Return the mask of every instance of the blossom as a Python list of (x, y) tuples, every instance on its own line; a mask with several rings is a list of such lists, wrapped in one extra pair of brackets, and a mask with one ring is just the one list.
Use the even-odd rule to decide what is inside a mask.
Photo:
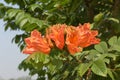
[(31, 36), (25, 39), (26, 47), (23, 51), (23, 53), (30, 54), (34, 53), (35, 52), (42, 52), (46, 54), (49, 54), (50, 50), (49, 44), (48, 43), (45, 37), (41, 36), (41, 33), (36, 30), (35, 30), (31, 32)]
[(77, 26), (78, 27), (70, 26), (67, 28), (66, 29), (66, 42), (68, 50), (70, 53), (70, 54), (74, 54), (78, 52), (81, 52), (83, 48), (87, 47), (93, 44), (98, 44), (100, 41), (101, 40), (95, 37), (98, 35), (98, 31), (94, 30), (90, 30), (90, 24), (89, 23), (85, 23), (85, 24)]
[(96, 30), (90, 30), (90, 24), (88, 23), (83, 24), (85, 25), (79, 25), (77, 28), (79, 36), (79, 46), (85, 48), (83, 47), (87, 47), (93, 44), (98, 44), (100, 41), (101, 40), (95, 37), (96, 36), (98, 35), (98, 31)]
[(51, 48), (54, 47), (54, 46), (51, 39), (49, 35), (49, 29), (46, 29), (46, 36), (45, 36), (47, 40), (49, 45)]
[(57, 47), (62, 50), (64, 46), (65, 43), (64, 38), (64, 31), (66, 26), (67, 28), (67, 25), (63, 24), (58, 24), (51, 26), (48, 30), (48, 35), (50, 39), (54, 41)]
[(78, 27), (72, 26), (68, 26), (64, 24), (58, 24), (51, 26), (50, 27), (46, 29), (46, 33), (45, 36), (42, 36), (41, 33), (36, 30), (35, 30), (31, 32), (31, 36), (25, 39), (26, 47), (23, 51), (23, 53), (30, 54), (34, 53), (35, 52), (41, 52), (47, 54), (49, 54), (51, 49), (51, 48), (55, 48), (54, 45), (61, 50), (63, 50), (63, 47), (66, 51), (66, 47), (70, 54), (72, 54), (72, 55), (78, 52), (81, 52), (83, 49), (84, 48), (94, 44), (98, 44), (100, 41), (101, 40), (95, 37), (98, 35), (98, 31), (96, 30), (91, 30), (90, 27), (90, 23), (85, 23), (85, 24), (77, 26)]
[(68, 50), (70, 53), (71, 54), (75, 54), (77, 52), (81, 52), (82, 51), (82, 47), (79, 46), (79, 37), (78, 32), (76, 28), (72, 26), (68, 27), (66, 29), (66, 42)]

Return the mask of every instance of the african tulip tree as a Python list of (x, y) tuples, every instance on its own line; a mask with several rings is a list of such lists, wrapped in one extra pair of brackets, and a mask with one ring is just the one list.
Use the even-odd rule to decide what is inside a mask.
[(18, 5), (18, 9), (11, 6), (6, 6), (0, 3), (0, 18), (6, 21), (5, 30), (11, 29), (12, 30), (21, 30), (25, 32), (23, 34), (17, 35), (12, 39), (20, 48), (22, 52), (29, 56), (19, 64), (19, 69), (29, 70), (31, 75), (38, 74), (38, 80), (44, 80), (47, 78), (50, 80), (119, 80), (120, 70), (120, 22), (119, 24), (120, 18), (120, 0), (4, 0), (7, 4), (11, 3), (13, 5)]

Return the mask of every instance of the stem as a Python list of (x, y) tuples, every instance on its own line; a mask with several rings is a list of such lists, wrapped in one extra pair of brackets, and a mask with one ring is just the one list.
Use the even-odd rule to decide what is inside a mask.
[(110, 69), (113, 71), (120, 71), (120, 69)]
[(73, 59), (79, 63), (82, 63), (82, 61), (77, 59), (76, 58), (75, 56), (71, 55), (70, 55)]
[(91, 74), (91, 70), (90, 67), (87, 73), (86, 80), (89, 80), (89, 78)]

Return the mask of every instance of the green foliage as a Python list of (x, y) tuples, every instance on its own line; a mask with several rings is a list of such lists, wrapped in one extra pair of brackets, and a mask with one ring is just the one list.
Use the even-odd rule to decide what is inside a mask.
[(5, 17), (6, 21), (8, 19), (15, 19), (16, 26), (17, 25), (19, 25), (21, 29), (22, 29), (28, 32), (29, 31), (30, 31), (36, 28), (39, 30), (43, 29), (45, 25), (46, 26), (47, 26), (47, 22), (46, 22), (42, 20), (40, 20), (36, 18), (31, 17), (31, 15), (26, 13), (22, 10), (14, 9), (9, 9), (6, 13)]
[(103, 60), (99, 59), (95, 61), (94, 60), (92, 67), (91, 68), (94, 73), (101, 76), (106, 77), (107, 73), (107, 68)]
[(74, 55), (69, 55), (66, 50), (63, 53), (57, 49), (53, 49), (52, 51), (52, 55), (45, 55), (41, 53), (36, 53), (32, 54), (27, 58), (19, 65), (19, 69), (24, 69), (26, 72), (27, 68), (30, 72), (30, 75), (34, 75), (37, 74), (38, 76), (37, 80), (45, 80), (46, 76), (50, 80), (119, 80), (120, 72), (120, 19), (120, 0), (3, 0), (8, 4), (17, 5), (18, 9), (12, 6), (6, 6), (0, 3), (0, 19), (2, 19), (6, 22), (4, 30), (7, 31), (8, 29), (15, 30), (22, 30), (23, 32), (24, 33), (18, 35), (18, 34), (13, 38), (12, 42), (14, 42), (19, 46), (21, 50), (23, 49), (25, 45), (24, 43), (24, 39), (29, 36), (31, 31), (35, 29), (41, 31), (43, 35), (44, 33), (46, 28), (50, 25), (56, 24), (59, 23), (64, 23), (68, 25), (77, 25), (89, 22), (91, 23), (91, 28), (94, 29), (98, 30), (99, 34), (98, 36), (101, 40), (101, 43), (97, 44), (98, 45), (87, 47), (89, 48), (84, 48), (82, 52), (81, 53), (77, 53)]
[(95, 49), (99, 52), (103, 53), (107, 53), (108, 49), (108, 47), (106, 43), (107, 42), (101, 42), (100, 44), (96, 45), (95, 44)]
[[(99, 78), (101, 75), (101, 80), (107, 80), (106, 78), (108, 77), (108, 80), (116, 80), (119, 79), (115, 76), (113, 75), (117, 73), (116, 71), (119, 70), (120, 66), (119, 66), (120, 64), (118, 63), (116, 63), (114, 62), (118, 60), (116, 59), (120, 57), (120, 53), (116, 48), (112, 48), (112, 50), (111, 51), (111, 47), (116, 44), (113, 44), (111, 46), (111, 40), (115, 41), (114, 38), (117, 41), (119, 41), (119, 37), (118, 39), (116, 38), (118, 37), (114, 36), (109, 39), (108, 43), (104, 42), (104, 41), (96, 45), (95, 44), (95, 49), (91, 49), (90, 51), (84, 51), (81, 53), (77, 53), (77, 54), (73, 56), (74, 55), (67, 55), (65, 54), (66, 52), (63, 54), (59, 53), (61, 52), (56, 52), (56, 50), (52, 51), (58, 55), (50, 55), (50, 56), (42, 54), (43, 53), (36, 53), (32, 54), (26, 59), (24, 63), (27, 64), (34, 66), (32, 67), (34, 68), (43, 70), (45, 67), (47, 70), (43, 76), (48, 75), (48, 78), (52, 80), (61, 79), (59, 80), (63, 79), (65, 80), (70, 79), (70, 80), (79, 78), (84, 79), (90, 78), (90, 80), (94, 80), (92, 79), (98, 76)], [(24, 65), (21, 63), (19, 67), (21, 67), (25, 70), (28, 68), (22, 66), (26, 65)], [(40, 71), (39, 70), (35, 70), (37, 71), (33, 74), (39, 74)], [(115, 43), (117, 44), (117, 42), (116, 41)], [(95, 75), (95, 76), (93, 75), (94, 73)]]
[(112, 39), (111, 37), (109, 41), (108, 41), (111, 46), (111, 50), (118, 50), (116, 51), (120, 52), (120, 36), (117, 40), (117, 36), (113, 36)]
[(6, 8), (3, 4), (0, 3), (0, 19), (4, 17)]
[(88, 72), (88, 70), (92, 64), (92, 62), (88, 62), (90, 63), (81, 63), (78, 70), (79, 70), (78, 72), (82, 78), (83, 74), (84, 75), (87, 70)]

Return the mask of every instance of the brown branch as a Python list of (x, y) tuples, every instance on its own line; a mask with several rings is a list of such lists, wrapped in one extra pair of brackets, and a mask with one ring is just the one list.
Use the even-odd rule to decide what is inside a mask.
[(120, 0), (115, 0), (114, 3), (112, 13), (113, 17), (117, 18), (118, 14), (119, 16), (120, 6)]
[(120, 69), (110, 69), (113, 71), (120, 71)]
[(91, 69), (89, 68), (87, 73), (86, 80), (89, 80), (89, 78), (91, 74)]
[(93, 22), (94, 15), (93, 4), (92, 6), (92, 1), (95, 1), (93, 0), (84, 0), (85, 2), (87, 13), (88, 18), (90, 22)]

